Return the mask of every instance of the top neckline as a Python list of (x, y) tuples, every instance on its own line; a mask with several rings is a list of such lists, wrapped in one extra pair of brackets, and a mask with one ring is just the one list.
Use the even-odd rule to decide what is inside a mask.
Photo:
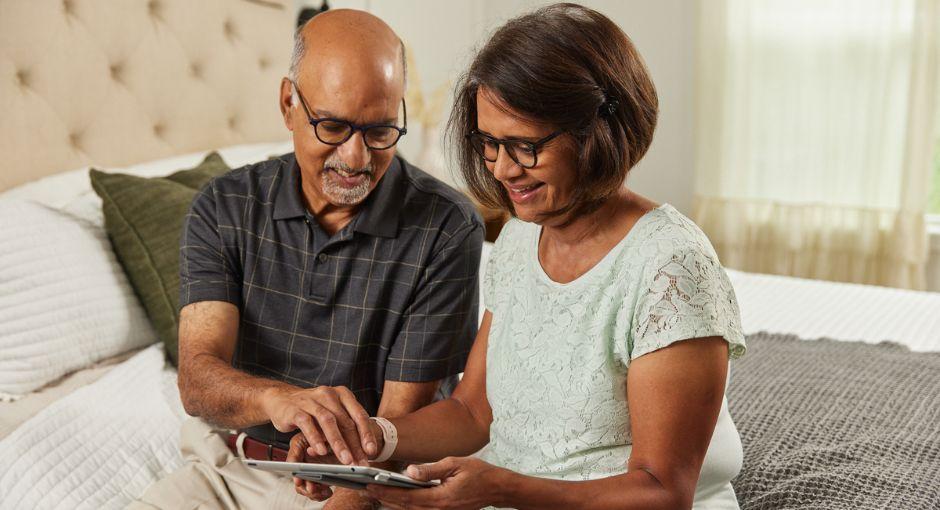
[(532, 254), (529, 258), (529, 262), (539, 279), (550, 286), (560, 289), (567, 289), (574, 288), (583, 284), (591, 279), (595, 273), (601, 272), (606, 266), (610, 265), (612, 261), (625, 245), (629, 244), (636, 236), (635, 232), (649, 221), (654, 212), (663, 211), (672, 207), (669, 203), (664, 203), (650, 210), (643, 214), (623, 237), (595, 264), (583, 274), (571, 281), (566, 283), (557, 282), (547, 275), (539, 259), (538, 246), (543, 227), (538, 225), (532, 240)]

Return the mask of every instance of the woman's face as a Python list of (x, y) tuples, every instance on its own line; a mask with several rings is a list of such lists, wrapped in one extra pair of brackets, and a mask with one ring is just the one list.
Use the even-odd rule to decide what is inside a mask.
[[(566, 206), (576, 185), (575, 156), (574, 144), (568, 134), (561, 134), (538, 149), (536, 166), (527, 169), (520, 166), (511, 158), (504, 147), (500, 146), (496, 162), (485, 162), (487, 168), (505, 188), (519, 218), (524, 221), (540, 222), (541, 214)], [(477, 130), (498, 139), (516, 139), (534, 142), (549, 135), (554, 131), (551, 126), (524, 120), (522, 116), (514, 112), (495, 94), (482, 87), (477, 91)]]

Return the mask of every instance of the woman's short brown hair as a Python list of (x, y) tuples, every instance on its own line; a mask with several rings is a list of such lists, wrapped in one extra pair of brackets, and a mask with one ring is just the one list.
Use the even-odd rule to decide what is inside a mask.
[(482, 159), (473, 149), (466, 136), (477, 127), (476, 93), (482, 87), (491, 92), (514, 111), (535, 122), (546, 124), (572, 135), (577, 149), (577, 186), (570, 203), (546, 214), (546, 218), (567, 216), (566, 223), (577, 217), (594, 211), (623, 185), (629, 171), (645, 154), (652, 140), (658, 113), (658, 98), (646, 66), (629, 38), (613, 21), (596, 11), (576, 4), (561, 3), (544, 7), (511, 20), (498, 29), (478, 53), (457, 87), (455, 105), (448, 123), (449, 137), (456, 150), (459, 168), (472, 194), (484, 205), (514, 212), (506, 191), (486, 168)]

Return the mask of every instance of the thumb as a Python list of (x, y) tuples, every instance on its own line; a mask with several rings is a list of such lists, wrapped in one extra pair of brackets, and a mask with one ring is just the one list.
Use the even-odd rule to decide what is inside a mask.
[(436, 463), (412, 465), (407, 468), (406, 473), (409, 477), (419, 481), (427, 481), (446, 478), (452, 473), (455, 464), (449, 459), (445, 459)]

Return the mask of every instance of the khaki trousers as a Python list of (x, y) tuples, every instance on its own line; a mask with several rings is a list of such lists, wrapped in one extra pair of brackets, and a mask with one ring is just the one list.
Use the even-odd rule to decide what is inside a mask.
[(189, 418), (183, 423), (180, 443), (184, 466), (148, 487), (140, 499), (127, 506), (131, 509), (189, 510), (194, 509), (229, 510), (276, 509), (321, 509), (323, 504), (308, 499), (295, 493), (292, 478), (247, 467), (238, 457), (229, 450), (223, 438), (228, 431), (215, 429), (206, 422), (197, 418)]

